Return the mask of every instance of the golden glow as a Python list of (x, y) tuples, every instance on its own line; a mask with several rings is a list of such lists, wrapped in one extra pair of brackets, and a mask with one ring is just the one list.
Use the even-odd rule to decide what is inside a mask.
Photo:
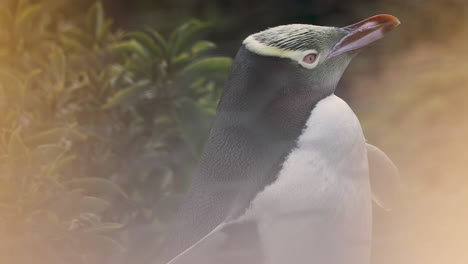
[(378, 74), (370, 76), (351, 76), (353, 85), (349, 88), (355, 93), (351, 96), (361, 105), (370, 105), (370, 107), (357, 113), (360, 118), (369, 142), (382, 148), (396, 163), (402, 173), (402, 187), (399, 205), (389, 215), (377, 208), (375, 226), (374, 263), (385, 264), (407, 264), (468, 263), (468, 254), (466, 250), (468, 243), (468, 118), (468, 48), (468, 31), (461, 31), (442, 41), (420, 41), (418, 45), (385, 57), (384, 63)]
[[(364, 53), (351, 64), (345, 76), (352, 99), (352, 105), (361, 121), (368, 141), (386, 152), (401, 170), (402, 188), (400, 202), (390, 214), (375, 208), (375, 223), (374, 264), (468, 264), (468, 34), (468, 20), (459, 19), (462, 12), (466, 18), (467, 10), (454, 10), (444, 1), (402, 1), (419, 3), (415, 6), (386, 10), (402, 19), (403, 24), (391, 35), (397, 47), (387, 54)], [(51, 264), (45, 260), (54, 255), (45, 246), (54, 243), (65, 247), (71, 238), (63, 235), (76, 229), (76, 223), (69, 219), (58, 219), (53, 213), (46, 210), (35, 210), (47, 202), (42, 194), (50, 189), (60, 192), (60, 174), (55, 171), (75, 157), (67, 152), (70, 148), (70, 137), (77, 143), (86, 138), (76, 127), (76, 120), (71, 113), (87, 107), (95, 107), (96, 99), (86, 101), (89, 105), (65, 103), (71, 98), (88, 97), (92, 93), (84, 93), (83, 85), (88, 84), (88, 79), (81, 80), (82, 68), (75, 68), (73, 73), (64, 70), (84, 57), (65, 56), (69, 50), (79, 51), (83, 44), (58, 33), (67, 30), (70, 26), (64, 17), (55, 14), (50, 8), (52, 1), (0, 0), (0, 263), (25, 264)], [(256, 42), (246, 42), (253, 50), (300, 60), (304, 54), (294, 53), (262, 47)], [(90, 49), (97, 50), (102, 46), (101, 32), (91, 31), (97, 38), (84, 40)], [(17, 4), (22, 13), (4, 14), (6, 7)], [(52, 20), (58, 21), (55, 36), (46, 34)], [(53, 42), (59, 40), (66, 43), (69, 49), (65, 51)], [(428, 38), (433, 31), (441, 34), (436, 38)], [(35, 6), (27, 2), (43, 2), (48, 4)], [(374, 67), (378, 58), (382, 63), (381, 69)], [(95, 243), (90, 243), (85, 250), (94, 250)], [(80, 118), (95, 118), (89, 114)], [(91, 240), (97, 244), (107, 241)], [(93, 140), (107, 140), (104, 136)], [(45, 233), (48, 240), (40, 240)], [(81, 254), (75, 259), (86, 258)], [(153, 147), (163, 148), (155, 143)], [(91, 76), (96, 79), (103, 76)]]

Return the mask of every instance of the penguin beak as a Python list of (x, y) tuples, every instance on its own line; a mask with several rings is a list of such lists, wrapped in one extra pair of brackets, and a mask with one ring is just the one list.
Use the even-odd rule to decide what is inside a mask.
[(382, 38), (400, 24), (400, 22), (396, 17), (389, 15), (384, 14), (371, 17), (363, 21), (341, 28), (349, 33), (341, 39), (332, 49), (326, 58), (328, 59), (349, 51), (356, 50), (366, 46)]

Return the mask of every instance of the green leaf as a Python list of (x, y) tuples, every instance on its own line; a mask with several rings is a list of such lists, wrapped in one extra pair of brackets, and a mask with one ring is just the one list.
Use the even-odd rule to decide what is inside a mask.
[(18, 14), (15, 23), (17, 27), (24, 27), (26, 23), (31, 22), (32, 22), (41, 14), (42, 8), (42, 4), (38, 3), (40, 4), (35, 4), (27, 6), (24, 10), (21, 11), (19, 15)]
[(149, 84), (151, 82), (147, 80), (143, 80), (129, 87), (119, 91), (115, 94), (109, 98), (105, 105), (104, 104), (103, 109), (108, 109), (124, 104), (128, 104), (134, 101), (147, 89)]
[(55, 49), (55, 51), (49, 55), (49, 58), (52, 63), (53, 68), (52, 71), (55, 77), (55, 82), (57, 84), (53, 86), (56, 92), (60, 92), (62, 91), (66, 88), (65, 81), (66, 83), (67, 66), (68, 64), (66, 55), (63, 49)]
[(149, 33), (149, 34), (162, 50), (163, 53), (167, 55), (169, 48), (168, 49), (168, 44), (165, 38), (157, 31), (151, 28), (148, 27), (144, 30)]
[(195, 43), (192, 47), (192, 52), (193, 56), (199, 56), (199, 55), (215, 48), (217, 46), (212, 42), (203, 40)]
[(161, 49), (155, 41), (147, 33), (143, 32), (131, 32), (126, 34), (126, 36), (137, 41), (147, 50), (148, 50), (151, 55), (151, 57), (159, 57), (163, 55), (163, 53)]
[(137, 55), (140, 59), (147, 60), (151, 58), (150, 54), (148, 52), (138, 41), (134, 40), (130, 40), (128, 41), (124, 41), (110, 46), (110, 50), (116, 54), (116, 55), (127, 54)]
[(39, 168), (43, 168), (44, 170), (48, 170), (50, 166), (52, 166), (60, 156), (64, 155), (65, 151), (66, 151), (63, 147), (58, 145), (59, 144), (50, 144), (46, 145), (42, 145), (31, 150), (32, 162)]
[(25, 138), (25, 142), (29, 145), (40, 145), (54, 143), (58, 140), (56, 139), (66, 138), (73, 141), (83, 141), (87, 139), (87, 135), (83, 133), (76, 128), (72, 125), (67, 127), (60, 127), (41, 132), (32, 136)]
[(85, 44), (74, 38), (66, 36), (67, 35), (60, 35), (58, 39), (60, 43), (61, 46), (67, 51), (80, 52), (87, 51), (88, 49), (88, 44)]
[(105, 211), (109, 208), (111, 204), (107, 201), (103, 199), (96, 197), (89, 196), (85, 196), (75, 205), (77, 214), (75, 215), (79, 215), (79, 213), (85, 213), (83, 212), (90, 213), (99, 214), (104, 212)]
[(227, 57), (210, 57), (212, 58), (207, 58), (194, 61), (181, 70), (178, 74), (179, 78), (192, 80), (196, 79), (200, 77), (208, 77), (215, 74), (225, 76), (230, 68), (232, 63), (232, 59)]
[(73, 219), (78, 218), (83, 214), (90, 214), (99, 215), (103, 213), (110, 208), (111, 204), (110, 202), (101, 198), (90, 196), (84, 196), (79, 193), (79, 191), (68, 191), (64, 190), (63, 192), (58, 192), (54, 197), (53, 195), (47, 203), (47, 208), (59, 214), (60, 218), (65, 220), (69, 220)]
[(176, 29), (171, 35), (169, 39), (169, 46), (171, 49), (171, 56), (174, 57), (180, 54), (181, 52), (189, 50), (189, 49), (197, 35), (201, 34), (201, 31), (207, 28), (209, 24), (196, 20), (192, 20), (185, 23)]
[(61, 157), (52, 164), (48, 164), (48, 165), (52, 165), (46, 170), (46, 175), (48, 175), (49, 176), (59, 172), (69, 164), (73, 161), (77, 159), (77, 156), (75, 155), (68, 155), (70, 156), (65, 156)]
[(72, 189), (82, 189), (90, 193), (96, 194), (111, 195), (117, 195), (126, 199), (128, 199), (128, 195), (116, 184), (109, 180), (102, 178), (88, 177), (86, 178), (82, 178), (74, 179), (64, 183), (64, 185)]
[(93, 43), (93, 36), (89, 33), (85, 31), (84, 32), (81, 28), (75, 27), (71, 27), (71, 28), (64, 32), (60, 37), (67, 40), (69, 42), (78, 42), (81, 44), (80, 45), (88, 47), (92, 45)]
[(172, 63), (173, 65), (173, 69), (177, 69), (181, 67), (189, 62), (190, 62), (191, 58), (190, 54), (183, 52), (185, 53), (182, 53), (175, 58)]
[(102, 36), (103, 28), (104, 30), (105, 17), (103, 8), (101, 2), (97, 2), (96, 6), (97, 6), (96, 18), (95, 33), (96, 38), (98, 39)]
[(86, 21), (86, 25), (89, 31), (92, 32), (96, 39), (99, 39), (102, 34), (102, 30), (104, 29), (105, 17), (105, 16), (102, 4), (99, 0), (96, 3), (92, 5), (87, 14)]
[(109, 19), (106, 19), (104, 24), (101, 29), (100, 34), (98, 35), (98, 39), (99, 41), (103, 41), (107, 38), (105, 37), (108, 36), (114, 21), (112, 19), (108, 18)]

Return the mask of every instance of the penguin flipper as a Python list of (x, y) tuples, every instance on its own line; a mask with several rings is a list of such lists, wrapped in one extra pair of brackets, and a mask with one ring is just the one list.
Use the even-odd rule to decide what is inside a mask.
[(187, 264), (185, 263), (196, 264), (200, 263), (207, 264), (216, 264), (220, 263), (229, 264), (235, 264), (239, 263), (248, 264), (256, 264), (261, 263), (261, 258), (256, 230), (256, 223), (249, 221), (231, 221), (222, 223), (205, 236), (185, 250), (170, 260), (167, 264)]
[(224, 239), (221, 232), (219, 232), (225, 225), (226, 227), (226, 223), (223, 222), (215, 228), (205, 236), (195, 243), (176, 256), (170, 260), (167, 264), (188, 263), (189, 262), (184, 259), (189, 259), (195, 257), (191, 255), (197, 254), (196, 253), (199, 248), (203, 247), (210, 247), (209, 244), (219, 244), (222, 242), (218, 240), (224, 240)]
[(373, 199), (375, 203), (387, 211), (391, 210), (397, 199), (399, 180), (400, 177), (398, 169), (386, 154), (378, 148), (370, 144), (366, 144), (369, 168), (369, 172), (371, 187), (373, 195)]

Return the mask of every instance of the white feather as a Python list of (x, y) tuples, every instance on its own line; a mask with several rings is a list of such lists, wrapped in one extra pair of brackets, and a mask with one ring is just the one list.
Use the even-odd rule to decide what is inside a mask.
[[(321, 55), (318, 51), (314, 49), (302, 50), (298, 50), (284, 49), (273, 46), (268, 45), (264, 43), (260, 42), (255, 39), (254, 34), (245, 39), (243, 43), (248, 50), (257, 54), (265, 56), (272, 56), (282, 58), (288, 58), (296, 62), (302, 66), (308, 69), (314, 69), (319, 63)], [(302, 60), (304, 56), (312, 53), (317, 54), (317, 58), (315, 62), (311, 64), (306, 63)]]
[(369, 262), (371, 225), (371, 193), (369, 183), (365, 141), (359, 121), (347, 104), (335, 95), (331, 95), (318, 103), (312, 112), (294, 150), (288, 156), (279, 174), (278, 179), (255, 198), (243, 218), (254, 219), (258, 222), (260, 235), (267, 264), (286, 263), (340, 263), (339, 258), (347, 258), (347, 264), (364, 264)]

